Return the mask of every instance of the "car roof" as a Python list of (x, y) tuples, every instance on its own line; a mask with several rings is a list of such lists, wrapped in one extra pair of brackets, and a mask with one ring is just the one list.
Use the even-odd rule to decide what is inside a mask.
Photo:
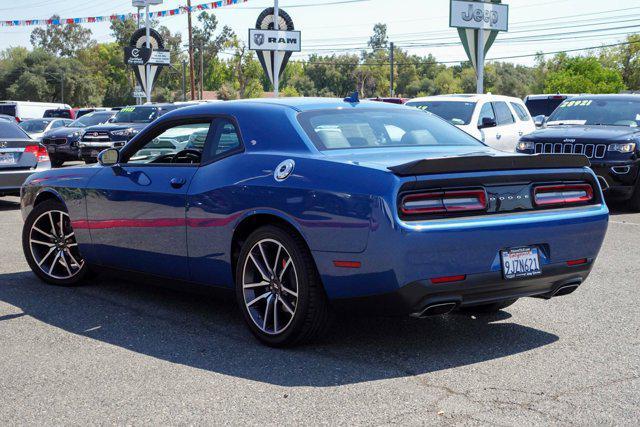
[(580, 95), (571, 97), (571, 100), (587, 100), (585, 99), (592, 100), (596, 99), (609, 100), (621, 100), (640, 101), (640, 95), (636, 94), (606, 94), (590, 95), (586, 94), (584, 95)]
[(423, 97), (414, 98), (407, 101), (408, 103), (412, 102), (429, 101), (452, 101), (467, 102), (490, 101), (494, 101), (498, 100), (512, 102), (517, 101), (521, 101), (519, 98), (501, 95), (489, 94), (445, 94), (443, 95), (438, 95)]
[[(397, 108), (402, 106), (397, 104), (376, 102), (378, 101), (361, 100), (358, 102), (349, 102), (339, 98), (303, 97), (287, 97), (285, 98), (259, 98), (243, 100), (231, 101), (226, 102), (222, 105), (242, 104), (247, 105), (270, 105), (286, 107), (299, 111), (303, 111), (340, 108), (350, 107), (355, 108)], [(220, 104), (212, 104), (220, 106)]]

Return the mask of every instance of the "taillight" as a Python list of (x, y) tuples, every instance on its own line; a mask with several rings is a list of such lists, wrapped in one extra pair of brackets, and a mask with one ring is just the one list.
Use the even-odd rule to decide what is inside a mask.
[(585, 203), (591, 201), (594, 195), (592, 186), (589, 184), (559, 184), (557, 185), (548, 185), (538, 186), (534, 188), (534, 202), (536, 206), (561, 205), (568, 204)]
[(406, 215), (445, 213), (454, 213), (470, 211), (477, 211), (486, 210), (487, 206), (487, 199), (486, 192), (480, 188), (475, 190), (462, 190), (440, 191), (410, 194), (403, 197), (401, 203), (401, 212)]
[(33, 153), (36, 158), (38, 162), (49, 161), (49, 156), (46, 148), (42, 145), (37, 144), (39, 145), (30, 145), (25, 148), (24, 152), (29, 153)]
[(16, 122), (20, 123), (22, 120), (18, 117), (16, 116), (15, 118)]

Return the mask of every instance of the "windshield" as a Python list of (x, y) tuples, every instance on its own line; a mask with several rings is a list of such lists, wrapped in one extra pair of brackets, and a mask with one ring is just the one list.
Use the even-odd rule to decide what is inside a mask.
[(46, 128), (52, 120), (29, 120), (20, 123), (19, 126), (27, 132), (32, 133), (39, 133), (44, 132)]
[(569, 100), (562, 103), (551, 115), (547, 123), (548, 126), (559, 125), (607, 125), (637, 127), (640, 123), (640, 100), (618, 99), (581, 99), (577, 100)]
[(141, 106), (129, 106), (131, 107), (126, 107), (119, 111), (114, 118), (113, 123), (149, 123), (154, 120), (157, 116), (157, 107)]
[(93, 126), (105, 123), (113, 116), (113, 113), (89, 113), (74, 121), (68, 127), (82, 128), (90, 126)]
[(433, 113), (455, 125), (465, 125), (470, 123), (476, 104), (475, 102), (451, 101), (416, 101), (414, 102), (409, 102), (405, 105), (415, 107)]
[(386, 109), (370, 109), (358, 111), (350, 110), (324, 110), (301, 113), (298, 117), (299, 121), (311, 139), (319, 150), (347, 149), (352, 148), (368, 148), (432, 146), (465, 146), (482, 145), (479, 141), (462, 131), (441, 120), (433, 115), (406, 108), (400, 108), (393, 111)]
[(30, 139), (30, 137), (18, 126), (12, 123), (0, 121), (0, 138), (7, 139)]

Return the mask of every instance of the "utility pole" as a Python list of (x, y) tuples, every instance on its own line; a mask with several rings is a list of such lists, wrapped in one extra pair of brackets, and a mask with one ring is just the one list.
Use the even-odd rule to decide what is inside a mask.
[(390, 96), (393, 97), (395, 93), (394, 88), (394, 43), (390, 41)]
[[(274, 97), (279, 97), (279, 80), (280, 62), (279, 57), (278, 46), (276, 43), (276, 48), (274, 52), (274, 74), (273, 78), (274, 86)], [(274, 0), (274, 23), (273, 21), (274, 30), (278, 31), (280, 30), (279, 19), (279, 5), (278, 0)]]
[(199, 95), (200, 100), (202, 100), (204, 96), (204, 45), (200, 45), (200, 97)]
[[(484, 63), (485, 59), (484, 55), (485, 37), (485, 29), (482, 27), (477, 30), (478, 31), (477, 44), (476, 48), (477, 50), (477, 62), (476, 66), (477, 70), (477, 94), (484, 94)], [(482, 0), (484, 3), (488, 2), (488, 0)]]
[(187, 64), (186, 60), (183, 59), (182, 64), (182, 100), (186, 102), (187, 97), (186, 96), (186, 80)]
[(189, 56), (190, 78), (191, 100), (195, 100), (195, 73), (194, 75), (195, 67), (194, 63), (193, 40), (192, 18), (191, 7), (191, 0), (187, 0), (188, 16), (188, 42)]

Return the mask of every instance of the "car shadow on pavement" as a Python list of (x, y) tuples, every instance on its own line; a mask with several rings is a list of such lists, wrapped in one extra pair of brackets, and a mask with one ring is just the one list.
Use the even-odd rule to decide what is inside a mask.
[[(493, 316), (474, 318), (468, 315), (451, 315), (421, 320), (406, 318), (367, 318), (339, 316), (327, 337), (318, 343), (291, 349), (275, 349), (263, 346), (246, 329), (239, 311), (230, 299), (199, 295), (111, 278), (97, 278), (89, 285), (77, 288), (61, 288), (42, 284), (30, 271), (0, 275), (0, 300), (22, 310), (25, 315), (74, 334), (107, 343), (162, 360), (223, 374), (281, 386), (301, 386), (324, 387), (417, 375), (491, 360), (531, 350), (558, 341), (557, 335), (511, 322), (501, 322), (512, 316), (504, 311)], [(0, 325), (4, 318), (13, 319), (0, 312)]]
[(16, 210), (20, 209), (20, 204), (19, 199), (15, 198), (7, 199), (0, 198), (0, 211), (3, 211)]

